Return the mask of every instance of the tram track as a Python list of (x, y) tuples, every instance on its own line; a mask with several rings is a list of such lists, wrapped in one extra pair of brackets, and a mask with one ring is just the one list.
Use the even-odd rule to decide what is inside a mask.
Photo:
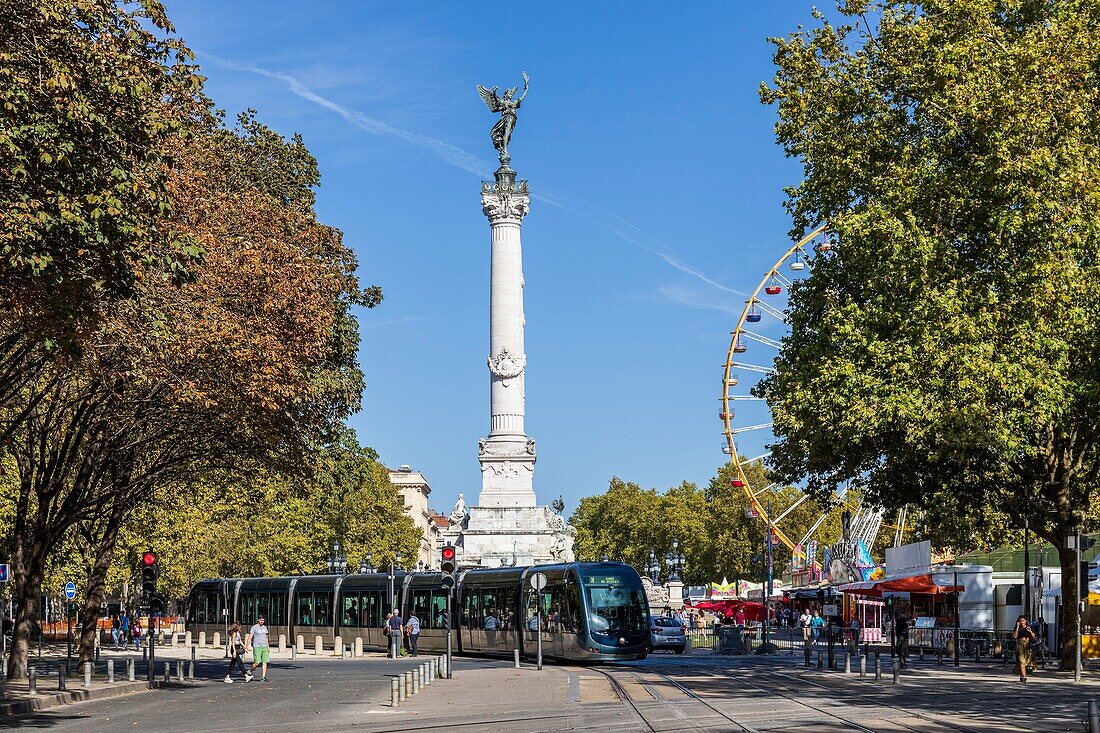
[[(759, 733), (755, 729), (747, 725), (703, 698), (676, 680), (665, 674), (647, 670), (643, 673), (654, 675), (728, 722), (736, 726), (738, 730), (748, 733)], [(652, 733), (661, 733), (632, 698), (621, 682), (612, 672), (593, 667), (590, 671), (595, 671), (608, 679), (617, 697), (631, 708), (640, 722)], [(652, 689), (654, 683), (643, 680), (635, 670), (623, 670), (656, 701), (668, 704), (675, 710), (676, 702), (668, 700)], [(685, 724), (689, 725), (693, 722), (689, 720), (681, 720), (666, 730), (684, 730)]]
[[(738, 681), (759, 690), (776, 695), (796, 704), (838, 721), (858, 731), (875, 731), (854, 720), (798, 699), (799, 691), (788, 687), (779, 688), (774, 684), (770, 687), (739, 677)], [(971, 728), (884, 702), (870, 694), (843, 690), (845, 695), (863, 700), (876, 706), (894, 711), (902, 715), (915, 718), (944, 728), (962, 733), (984, 733), (981, 729)], [(774, 678), (784, 678), (799, 684), (807, 684), (831, 693), (839, 690), (798, 675), (776, 670), (761, 669), (753, 667), (752, 672), (757, 675)], [(683, 668), (718, 679), (733, 679), (729, 676), (716, 673), (712, 667), (692, 665)], [(894, 719), (889, 722), (896, 726), (924, 733), (922, 729)]]

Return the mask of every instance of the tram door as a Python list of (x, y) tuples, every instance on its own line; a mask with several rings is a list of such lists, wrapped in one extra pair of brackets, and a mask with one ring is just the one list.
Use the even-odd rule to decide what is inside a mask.
[[(541, 636), (543, 657), (563, 657), (562, 608), (554, 603), (556, 598), (559, 603), (564, 600), (564, 586), (557, 584), (546, 586), (541, 595), (530, 589), (526, 590), (526, 625), (524, 631), (524, 652), (530, 655), (537, 655), (538, 636)], [(538, 610), (540, 597), (541, 599), (541, 625), (539, 619)]]

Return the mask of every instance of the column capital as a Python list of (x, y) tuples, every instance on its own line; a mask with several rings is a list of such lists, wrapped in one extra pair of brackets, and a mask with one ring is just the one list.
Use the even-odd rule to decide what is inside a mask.
[(529, 211), (529, 195), (527, 181), (523, 180), (513, 183), (507, 180), (502, 180), (495, 183), (482, 182), (482, 202), (483, 212), (492, 224), (502, 221), (513, 221), (520, 223)]

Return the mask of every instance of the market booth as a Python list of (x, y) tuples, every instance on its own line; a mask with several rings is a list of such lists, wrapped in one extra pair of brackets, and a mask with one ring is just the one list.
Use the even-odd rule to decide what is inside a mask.
[(926, 642), (922, 638), (916, 643), (932, 645), (932, 629), (954, 624), (954, 609), (958, 596), (965, 589), (963, 585), (941, 586), (934, 581), (930, 572), (907, 577), (849, 583), (838, 586), (838, 590), (849, 596), (853, 611), (859, 618), (863, 642), (882, 642), (884, 596), (898, 595), (908, 601), (907, 614), (914, 618), (914, 628), (926, 630), (929, 638)]

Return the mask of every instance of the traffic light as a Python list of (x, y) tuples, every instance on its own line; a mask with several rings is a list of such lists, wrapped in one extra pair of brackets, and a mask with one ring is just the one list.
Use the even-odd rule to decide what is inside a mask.
[(152, 615), (164, 615), (167, 608), (167, 598), (162, 594), (154, 593), (149, 597), (150, 610)]
[(141, 561), (141, 585), (143, 598), (152, 599), (156, 592), (157, 579), (159, 578), (160, 572), (156, 554), (151, 549), (142, 554)]
[(440, 569), (443, 575), (441, 583), (444, 589), (450, 590), (455, 586), (456, 580), (456, 548), (449, 544), (441, 549)]

